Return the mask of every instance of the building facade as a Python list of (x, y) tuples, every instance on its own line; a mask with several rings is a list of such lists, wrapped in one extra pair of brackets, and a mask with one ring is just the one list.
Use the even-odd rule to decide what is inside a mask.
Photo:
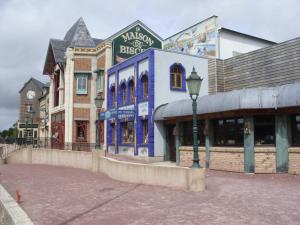
[(153, 157), (163, 159), (164, 155), (164, 145), (165, 135), (161, 126), (152, 122), (154, 111), (159, 105), (167, 103), (174, 100), (188, 98), (187, 89), (185, 79), (191, 73), (193, 66), (203, 75), (204, 79), (201, 95), (208, 95), (208, 85), (207, 81), (208, 67), (208, 60), (204, 58), (188, 55), (155, 49), (149, 49), (125, 61), (110, 68), (108, 72), (107, 101), (107, 132), (107, 150), (109, 153), (143, 157)]
[[(212, 169), (225, 170), (238, 172), (263, 173), (293, 173), (300, 174), (300, 154), (299, 143), (300, 131), (299, 127), (300, 115), (299, 89), (300, 85), (300, 65), (299, 60), (300, 38), (295, 39), (223, 60), (215, 59), (210, 59), (208, 69), (208, 89), (209, 95), (199, 98), (197, 111), (200, 131), (199, 137), (200, 143), (199, 151), (202, 165)], [(173, 143), (173, 150), (177, 155), (177, 163), (186, 166), (191, 165), (192, 153), (192, 144), (189, 137), (192, 131), (191, 118), (192, 110), (183, 111), (179, 109), (192, 103), (187, 100), (179, 101), (160, 106), (154, 117), (157, 123), (163, 123), (165, 128), (172, 126), (179, 130), (174, 137), (176, 145)]]
[[(106, 146), (105, 139), (106, 134), (105, 121), (98, 126), (97, 116), (100, 111), (105, 111), (106, 99), (106, 94), (105, 90), (106, 84), (107, 70), (113, 64), (119, 62), (152, 46), (157, 47), (161, 47), (161, 38), (139, 21), (133, 23), (105, 40), (92, 38), (82, 18), (80, 18), (69, 30), (63, 39), (50, 39), (46, 60), (44, 67), (44, 74), (51, 77), (49, 92), (49, 118), (51, 142), (51, 147), (78, 150), (92, 150), (98, 142), (102, 141), (102, 146)], [(99, 95), (105, 98), (101, 109), (97, 109), (95, 105), (95, 98)], [(99, 141), (98, 132), (102, 133)]]
[(18, 126), (18, 138), (20, 143), (24, 143), (37, 145), (39, 140), (40, 109), (40, 104), (39, 99), (43, 94), (43, 90), (47, 85), (31, 77), (24, 85), (19, 92), (19, 118), (17, 128)]
[(235, 31), (224, 27), (220, 24), (217, 16), (213, 16), (208, 18), (169, 37), (164, 40), (163, 49), (168, 50), (205, 57), (223, 59), (229, 58), (239, 54), (246, 53), (252, 51), (275, 44), (274, 42), (257, 37)]

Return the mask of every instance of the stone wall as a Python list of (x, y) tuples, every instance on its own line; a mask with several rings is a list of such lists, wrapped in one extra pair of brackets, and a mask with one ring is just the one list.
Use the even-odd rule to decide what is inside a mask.
[(275, 147), (255, 147), (254, 152), (255, 150), (255, 173), (276, 173), (276, 152)]
[[(189, 146), (181, 146), (179, 147), (180, 153), (180, 166), (187, 167), (191, 167), (193, 162), (192, 160), (193, 158), (193, 147)], [(205, 147), (199, 147), (198, 150), (199, 157), (200, 159), (200, 163), (201, 167), (205, 167), (205, 160), (206, 158)]]
[(294, 174), (300, 174), (300, 148), (292, 147), (293, 148), (289, 148), (289, 173)]

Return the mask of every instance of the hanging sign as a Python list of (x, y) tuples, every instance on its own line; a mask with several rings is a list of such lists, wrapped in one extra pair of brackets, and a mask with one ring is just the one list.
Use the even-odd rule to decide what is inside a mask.
[(162, 44), (160, 40), (155, 37), (149, 32), (141, 26), (137, 25), (132, 28), (116, 37), (113, 41), (113, 56), (114, 64), (120, 63), (121, 62), (130, 57), (140, 53), (145, 50), (152, 47), (153, 48), (157, 48), (161, 49), (162, 48)]

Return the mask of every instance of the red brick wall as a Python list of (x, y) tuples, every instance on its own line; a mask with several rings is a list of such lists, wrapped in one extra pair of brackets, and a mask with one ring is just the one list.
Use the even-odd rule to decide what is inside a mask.
[(75, 72), (76, 71), (91, 71), (92, 66), (91, 63), (92, 63), (90, 58), (75, 58), (74, 65)]
[[(79, 118), (84, 118), (88, 120), (87, 125), (87, 142), (89, 142), (90, 138), (90, 127), (89, 129), (90, 123), (90, 109), (78, 108), (74, 108), (73, 111), (73, 115), (74, 119)], [(76, 127), (77, 129), (76, 121), (73, 121), (73, 132), (72, 139), (74, 143), (76, 142), (76, 138), (77, 132)]]
[(73, 102), (76, 103), (90, 103), (91, 101), (91, 90), (92, 92), (91, 88), (92, 76), (90, 75), (88, 75), (88, 94), (76, 94), (76, 87), (77, 89), (76, 85), (77, 81), (76, 80), (76, 76), (74, 80), (73, 91)]

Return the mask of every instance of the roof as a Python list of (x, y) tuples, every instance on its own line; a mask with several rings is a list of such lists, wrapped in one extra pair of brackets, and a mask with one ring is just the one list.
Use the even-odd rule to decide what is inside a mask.
[(220, 30), (218, 31), (222, 32), (222, 31), (230, 33), (237, 35), (243, 36), (246, 37), (253, 39), (254, 39), (265, 42), (269, 44), (275, 44), (277, 43), (269, 40), (268, 40), (258, 37), (243, 33), (233, 30), (223, 27), (222, 27), (218, 29)]
[(102, 39), (92, 38), (82, 17), (80, 17), (72, 26), (67, 32), (63, 40), (59, 39), (55, 39), (51, 38), (50, 40), (44, 67), (44, 74), (51, 74), (51, 68), (56, 64), (61, 63), (65, 63), (65, 52), (68, 47), (77, 47), (94, 48), (103, 41)]
[[(300, 106), (300, 83), (294, 83), (273, 87), (265, 87), (244, 89), (227, 92), (222, 92), (212, 95), (208, 95), (201, 97), (197, 100), (197, 115), (207, 114), (237, 110), (256, 109), (276, 109), (290, 107)], [(177, 117), (188, 116), (192, 115), (192, 104), (190, 98), (181, 100), (162, 105), (156, 108), (154, 115), (154, 120), (157, 121), (164, 120), (168, 118)]]
[(39, 89), (43, 90), (41, 89), (47, 85), (48, 84), (45, 84), (32, 77), (23, 85), (24, 86), (20, 89), (19, 93), (23, 92), (22, 91), (30, 82), (31, 80)]

